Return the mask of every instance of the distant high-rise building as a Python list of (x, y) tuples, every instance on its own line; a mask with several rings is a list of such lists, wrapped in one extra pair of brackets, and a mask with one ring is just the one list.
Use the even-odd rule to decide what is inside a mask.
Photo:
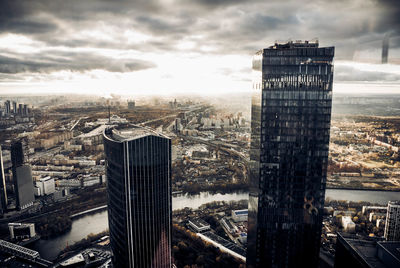
[(180, 118), (176, 118), (175, 120), (174, 129), (176, 133), (180, 133), (180, 132), (183, 128), (182, 123), (181, 125), (181, 120)]
[(257, 52), (253, 59), (253, 84), (251, 134), (250, 167), (250, 181), (248, 223), (247, 267), (318, 267), (319, 253), (327, 169), (332, 95), (333, 67), (334, 47), (318, 48), (318, 42), (297, 41), (275, 45)]
[(23, 104), (20, 103), (18, 106), (18, 113), (19, 115), (23, 115)]
[(17, 114), (18, 113), (17, 108), (17, 104), (14, 100), (12, 103), (13, 107), (13, 114)]
[(8, 99), (5, 103), (5, 114), (7, 115), (11, 113), (11, 104), (9, 100)]
[(163, 135), (146, 128), (132, 126), (124, 129), (107, 129), (104, 133), (104, 146), (106, 158), (106, 168), (108, 199), (108, 209), (110, 241), (114, 256), (114, 267), (171, 267), (171, 144), (171, 140)]
[(389, 44), (389, 36), (387, 33), (384, 37), (382, 44), (382, 64), (384, 64), (388, 63)]
[(28, 207), (33, 205), (34, 200), (34, 189), (32, 177), (31, 167), (28, 165), (22, 165), (16, 168), (15, 177), (13, 173), (13, 176), (15, 189), (17, 209), (24, 209)]
[(389, 200), (388, 205), (385, 228), (384, 232), (384, 236), (387, 241), (400, 241), (400, 201), (390, 201)]
[(23, 115), (26, 116), (28, 115), (29, 109), (28, 111), (28, 106), (29, 105), (25, 104), (23, 106)]
[(128, 109), (134, 109), (135, 107), (135, 101), (133, 100), (129, 100), (128, 103)]
[(4, 212), (7, 208), (7, 202), (8, 204), (7, 198), (6, 185), (5, 181), (4, 166), (3, 164), (2, 149), (0, 145), (0, 206), (1, 212)]
[(33, 205), (34, 197), (34, 189), (32, 177), (31, 166), (24, 164), (23, 146), (21, 141), (15, 141), (11, 146), (11, 156), (14, 187), (16, 198), (16, 204), (18, 209), (23, 209)]
[(22, 165), (24, 162), (24, 160), (23, 145), (21, 141), (17, 141), (11, 144), (11, 158), (12, 166), (13, 170), (17, 167)]

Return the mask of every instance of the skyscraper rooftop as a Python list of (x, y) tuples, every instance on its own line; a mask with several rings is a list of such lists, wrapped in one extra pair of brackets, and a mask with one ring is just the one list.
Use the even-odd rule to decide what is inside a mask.
[(295, 48), (318, 48), (319, 44), (319, 42), (317, 39), (309, 41), (305, 39), (304, 43), (302, 40), (290, 41), (282, 42), (276, 41), (275, 44), (267, 48), (270, 49), (283, 49), (288, 48), (286, 49)]
[(149, 128), (134, 125), (130, 125), (129, 127), (124, 126), (119, 128), (118, 127), (110, 129), (105, 131), (105, 135), (110, 139), (119, 142), (129, 141), (152, 135), (153, 136), (168, 138), (168, 137)]

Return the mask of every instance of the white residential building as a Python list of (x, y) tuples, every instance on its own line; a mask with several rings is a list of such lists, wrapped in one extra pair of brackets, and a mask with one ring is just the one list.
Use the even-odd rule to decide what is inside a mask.
[(355, 232), (355, 224), (352, 220), (350, 216), (342, 216), (341, 221), (342, 226), (345, 232), (347, 232), (351, 233)]

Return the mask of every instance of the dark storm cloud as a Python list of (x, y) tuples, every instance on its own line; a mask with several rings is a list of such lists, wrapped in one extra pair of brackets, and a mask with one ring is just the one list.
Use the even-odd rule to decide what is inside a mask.
[(166, 19), (161, 17), (150, 16), (144, 15), (140, 15), (135, 17), (133, 21), (134, 27), (140, 29), (146, 33), (152, 34), (158, 36), (165, 36), (165, 35), (169, 36), (174, 37), (174, 35), (178, 34), (182, 36), (183, 34), (188, 35), (192, 33), (190, 26), (195, 24), (196, 20), (188, 16), (181, 16), (177, 18), (170, 19)]
[[(300, 35), (309, 38), (316, 36), (333, 39), (361, 37), (371, 32), (383, 33), (389, 31), (394, 31), (399, 24), (398, 7), (395, 0), (384, 0), (376, 1), (376, 7), (384, 7), (384, 16), (380, 16), (375, 22), (373, 14), (369, 15), (370, 10), (365, 10), (366, 15), (361, 22), (358, 17), (352, 17), (363, 7), (350, 9), (352, 1), (339, 1), (336, 6), (329, 0), (311, 1), (272, 1), (206, 0), (188, 1), (178, 0), (164, 5), (158, 1), (113, 1), (99, 0), (79, 1), (43, 0), (27, 1), (16, 0), (12, 1), (1, 1), (0, 12), (0, 31), (37, 35), (42, 40), (55, 42), (54, 34), (62, 35), (66, 34), (73, 35), (65, 29), (79, 32), (82, 26), (96, 27), (97, 22), (102, 21), (117, 25), (125, 18), (131, 22), (120, 26), (135, 29), (156, 36), (160, 35), (170, 37), (162, 41), (173, 43), (181, 39), (186, 35), (200, 33), (206, 37), (202, 42), (210, 41), (222, 45), (218, 48), (221, 53), (232, 47), (235, 52), (245, 52), (246, 47), (259, 46), (259, 40), (268, 41), (278, 39), (296, 38)], [(302, 13), (306, 14), (305, 21), (301, 21), (296, 17)], [(242, 11), (246, 14), (240, 16), (234, 12)], [(74, 43), (65, 40), (66, 44), (74, 46)], [(102, 47), (113, 44), (99, 43)], [(214, 23), (204, 23), (205, 19)], [(228, 23), (230, 27), (225, 27), (224, 23)], [(349, 23), (353, 18), (355, 23)], [(243, 41), (233, 45), (236, 41)]]
[(83, 72), (98, 69), (106, 70), (112, 72), (125, 72), (142, 70), (156, 67), (156, 65), (150, 62), (139, 60), (117, 60), (94, 54), (88, 53), (68, 53), (56, 51), (47, 51), (46, 53), (40, 54), (33, 54), (27, 55), (17, 54), (10, 56), (0, 55), (0, 73), (10, 74), (27, 73), (50, 73), (56, 71), (66, 70)]
[[(138, 0), (134, 1), (122, 0), (111, 1), (105, 0), (33, 0), (0, 0), (0, 34), (11, 33), (21, 34), (52, 47), (91, 48), (106, 48), (118, 50), (131, 50), (147, 53), (180, 52), (177, 48), (181, 41), (190, 41), (195, 43), (192, 52), (203, 53), (202, 46), (208, 46), (215, 49), (205, 53), (251, 55), (258, 49), (268, 46), (276, 40), (301, 39), (319, 37), (323, 45), (335, 45), (337, 59), (353, 59), (354, 54), (362, 45), (363, 49), (377, 48), (377, 40), (380, 41), (387, 32), (392, 35), (391, 48), (400, 47), (399, 35), (400, 23), (400, 6), (397, 0), (342, 0), (338, 1), (324, 0), (285, 1), (273, 0), (269, 1), (251, 0), (247, 1), (233, 0), (200, 0), (188, 1), (184, 0), (166, 1)], [(42, 60), (36, 55), (24, 57), (10, 57), (3, 55), (0, 68), (4, 72), (50, 72), (54, 70), (69, 70), (84, 71), (98, 68), (113, 71), (133, 71), (154, 66), (148, 62), (138, 62), (132, 65), (117, 64), (119, 60), (85, 54), (80, 55), (72, 53), (64, 56), (62, 60)], [(123, 35), (124, 30), (132, 30), (145, 34), (150, 37), (142, 42), (132, 42)], [(100, 31), (110, 38), (94, 37), (89, 38), (81, 32), (93, 30)]]
[(194, 0), (193, 2), (201, 4), (207, 6), (214, 6), (221, 5), (226, 6), (232, 4), (234, 4), (242, 2), (244, 1), (240, 0)]
[[(225, 8), (234, 5), (241, 4), (239, 3), (251, 2), (251, 1), (235, 0), (192, 0), (190, 4), (198, 8), (199, 7), (208, 8), (206, 9), (211, 9), (220, 7), (224, 7)], [(183, 0), (178, 1), (182, 4), (187, 4), (187, 1)], [(252, 2), (256, 2), (254, 1), (252, 1)]]
[(400, 4), (398, 0), (381, 0), (377, 1), (378, 4), (382, 4), (385, 8), (385, 16), (380, 18), (379, 19), (379, 30), (386, 32), (391, 32), (397, 36), (400, 32)]
[(85, 1), (77, 0), (32, 0), (0, 0), (0, 33), (6, 32), (27, 34), (31, 35), (40, 34), (40, 38), (46, 38), (43, 33), (54, 34), (56, 31), (59, 35), (65, 33), (63, 27), (71, 26), (76, 28), (72, 30), (80, 31), (79, 25), (86, 24), (95, 25), (97, 21), (105, 20), (115, 24), (121, 18), (128, 18), (131, 12), (143, 13), (150, 12), (156, 12), (159, 8), (155, 1), (149, 0), (137, 0), (135, 1), (121, 0), (110, 1), (106, 0), (89, 0)]
[[(271, 40), (281, 39), (285, 37), (285, 39), (291, 38), (290, 32), (292, 31), (286, 29), (295, 28), (299, 22), (297, 18), (292, 15), (284, 16), (265, 15), (258, 11), (253, 13), (240, 16), (233, 20), (232, 28), (226, 29), (222, 33), (214, 32), (215, 38), (219, 35), (229, 40), (233, 40), (232, 45), (239, 50), (247, 51), (249, 47), (260, 49), (259, 42), (267, 37), (271, 37)], [(280, 32), (279, 35), (270, 35), (274, 32)], [(257, 44), (257, 47), (253, 46)], [(252, 54), (254, 51), (250, 51)]]
[(54, 24), (46, 22), (37, 21), (29, 19), (22, 19), (24, 20), (15, 21), (11, 21), (3, 22), (5, 21), (0, 21), (0, 32), (8, 32), (26, 34), (42, 34), (50, 32), (57, 30), (57, 26)]
[(57, 25), (53, 22), (43, 17), (38, 16), (43, 8), (43, 4), (39, 1), (24, 1), (16, 0), (14, 1), (0, 0), (0, 32), (6, 32), (28, 34), (42, 33), (51, 32), (57, 29)]

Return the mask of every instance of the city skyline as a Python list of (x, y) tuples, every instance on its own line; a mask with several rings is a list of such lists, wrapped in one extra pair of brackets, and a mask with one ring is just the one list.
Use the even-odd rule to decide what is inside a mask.
[[(65, 265), (69, 262), (92, 262), (111, 262), (111, 251), (116, 244), (115, 234), (124, 230), (120, 225), (123, 205), (113, 206), (111, 200), (119, 199), (122, 187), (107, 192), (123, 170), (114, 166), (127, 158), (104, 146), (103, 139), (104, 130), (111, 126), (133, 124), (151, 128), (171, 138), (172, 236), (172, 254), (174, 264), (178, 267), (194, 264), (215, 267), (243, 267), (245, 263), (247, 238), (251, 246), (252, 229), (247, 229), (247, 212), (248, 200), (249, 162), (251, 138), (251, 118), (238, 108), (251, 101), (248, 97), (235, 101), (236, 96), (226, 97), (223, 104), (212, 98), (150, 98), (147, 104), (137, 98), (125, 100), (116, 96), (111, 99), (76, 96), (39, 96), (14, 99), (10, 97), (10, 103), (16, 107), (21, 102), (35, 106), (27, 115), (11, 112), (0, 116), (3, 164), (8, 200), (2, 224), (13, 223), (23, 233), (10, 240), (11, 230), (4, 227), (1, 233), (0, 260), (17, 265), (25, 259), (31, 263), (41, 262)], [(383, 240), (385, 226), (392, 220), (386, 213), (388, 201), (398, 200), (400, 175), (399, 154), (400, 148), (399, 95), (385, 96), (344, 96), (336, 99), (336, 111), (333, 115), (328, 165), (327, 187), (321, 238), (321, 261), (333, 264), (336, 250), (336, 232), (359, 236), (360, 240)], [(285, 75), (286, 81), (271, 81), (267, 85), (274, 94), (264, 94), (267, 120), (264, 129), (265, 133), (283, 132), (273, 143), (278, 144), (278, 156), (285, 159), (286, 170), (290, 173), (291, 157), (290, 143), (283, 140), (293, 140), (293, 133), (302, 133), (303, 126), (326, 124), (329, 95), (318, 101), (317, 111), (307, 106), (322, 95), (314, 93), (329, 84), (316, 84), (315, 90), (308, 88), (313, 76), (306, 78), (298, 95), (293, 88), (293, 83), (302, 76)], [(13, 185), (12, 162), (23, 163), (31, 167), (32, 177), (29, 184), (34, 187), (35, 196), (30, 206), (20, 211), (17, 206), (18, 191)], [(326, 73), (327, 69), (321, 59), (300, 58), (300, 65), (287, 66), (289, 71), (316, 72)], [(305, 201), (300, 191), (293, 191), (297, 209), (304, 204), (306, 211), (301, 216), (308, 216), (307, 207), (310, 197)], [(132, 131), (121, 131), (126, 138), (135, 141), (154, 138)], [(147, 234), (152, 224), (139, 221), (142, 216), (136, 215), (132, 225), (137, 224), (145, 230), (139, 234)], [(30, 239), (33, 251), (15, 245), (22, 239)], [(267, 144), (264, 157), (276, 157), (277, 150)], [(23, 150), (11, 150), (15, 141), (20, 139), (24, 142)], [(315, 165), (312, 170), (318, 176), (317, 152), (309, 162)], [(325, 141), (327, 132), (317, 127), (318, 138)], [(30, 232), (22, 222), (33, 224), (36, 234)], [(275, 57), (273, 63), (295, 62)], [(29, 254), (10, 259), (9, 254), (16, 255), (23, 251)], [(268, 109), (280, 111), (279, 121)], [(278, 64), (273, 70), (287, 70)], [(111, 118), (108, 112), (108, 105), (112, 105)], [(39, 260), (31, 260), (31, 256), (41, 256)], [(149, 187), (149, 194), (158, 187)], [(116, 160), (106, 162), (110, 155)], [(304, 147), (311, 143), (299, 142)], [(123, 247), (122, 240), (117, 239), (119, 245)], [(306, 106), (295, 107), (296, 103)], [(304, 96), (306, 100), (296, 99)], [(222, 248), (216, 251), (214, 246)], [(301, 169), (297, 177), (301, 177)]]
[[(86, 2), (76, 1), (40, 1), (1, 1), (0, 6), (0, 93), (85, 93), (102, 95), (117, 94), (127, 95), (132, 94), (149, 95), (193, 92), (209, 94), (235, 92), (247, 92), (251, 86), (251, 67), (249, 63), (252, 56), (258, 49), (278, 40), (320, 38), (322, 46), (335, 45), (337, 54), (335, 76), (335, 91), (340, 92), (397, 92), (400, 84), (400, 42), (397, 1), (386, 0), (374, 1), (290, 1), (283, 3), (276, 1), (265, 2), (254, 0), (243, 3), (235, 0), (213, 1), (201, 0), (188, 3), (178, 0), (152, 1), (118, 1), (118, 4), (100, 0)], [(389, 36), (389, 64), (381, 65), (382, 43)]]

